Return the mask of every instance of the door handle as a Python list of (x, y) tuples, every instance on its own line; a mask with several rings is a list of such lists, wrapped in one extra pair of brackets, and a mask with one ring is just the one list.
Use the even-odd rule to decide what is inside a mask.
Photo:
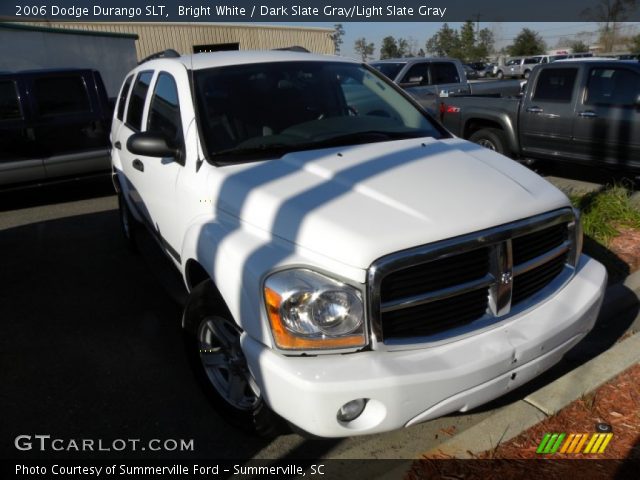
[(585, 111), (577, 113), (579, 116), (585, 118), (594, 118), (598, 117), (597, 113), (596, 113), (592, 111)]
[(536, 106), (531, 106), (533, 107), (528, 107), (526, 110), (527, 113), (532, 113), (536, 114), (543, 113), (544, 109)]
[(144, 165), (142, 161), (138, 159), (134, 159), (132, 163), (133, 168), (142, 172), (144, 172)]
[(116, 141), (114, 144), (114, 148), (119, 149), (117, 150), (121, 150), (122, 146), (121, 148), (121, 143), (120, 141)]

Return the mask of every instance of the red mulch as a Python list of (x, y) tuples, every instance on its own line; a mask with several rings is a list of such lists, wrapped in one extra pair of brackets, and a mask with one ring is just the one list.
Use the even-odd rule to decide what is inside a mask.
[[(575, 478), (582, 480), (604, 478), (640, 478), (640, 471), (635, 470), (636, 463), (629, 468), (628, 461), (640, 461), (640, 365), (635, 365), (596, 390), (575, 401), (559, 412), (512, 439), (500, 445), (494, 450), (474, 455), (474, 460), (454, 461), (453, 457), (445, 454), (425, 455), (424, 459), (415, 461), (406, 476), (405, 480), (430, 479), (500, 479)], [(603, 454), (536, 454), (537, 448), (546, 433), (594, 433), (596, 423), (606, 423), (612, 427), (613, 437)], [(577, 461), (586, 459), (608, 460), (608, 462)], [(616, 469), (628, 467), (621, 473)]]
[(629, 265), (630, 273), (640, 269), (640, 231), (628, 228), (619, 228), (620, 235), (614, 238), (610, 241), (609, 248), (615, 254), (622, 260)]

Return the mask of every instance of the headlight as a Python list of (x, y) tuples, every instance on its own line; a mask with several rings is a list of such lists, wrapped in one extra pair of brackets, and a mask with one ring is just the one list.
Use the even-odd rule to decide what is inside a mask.
[(583, 231), (580, 216), (580, 211), (574, 208), (574, 221), (569, 224), (569, 234), (572, 245), (569, 257), (569, 263), (575, 267), (577, 267), (583, 246)]
[(272, 274), (265, 282), (264, 289), (265, 302), (272, 332), (277, 346), (282, 349), (300, 350), (313, 349), (334, 349), (360, 347), (366, 344), (364, 309), (361, 292), (354, 288), (312, 271), (300, 269), (293, 269)]

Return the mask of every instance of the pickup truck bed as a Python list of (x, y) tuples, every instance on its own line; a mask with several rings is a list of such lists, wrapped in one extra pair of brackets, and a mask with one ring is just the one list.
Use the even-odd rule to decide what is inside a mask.
[(403, 88), (418, 101), (422, 107), (433, 115), (438, 111), (441, 97), (482, 94), (494, 94), (511, 95), (519, 93), (521, 88), (521, 82), (517, 80), (499, 81), (501, 80), (468, 82), (460, 61), (452, 58), (403, 58), (401, 59), (391, 59), (372, 63), (372, 66)]

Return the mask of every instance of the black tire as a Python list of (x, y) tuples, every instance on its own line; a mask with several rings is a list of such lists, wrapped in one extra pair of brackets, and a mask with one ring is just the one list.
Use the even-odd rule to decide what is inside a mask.
[(496, 75), (497, 78), (501, 80), (504, 78), (504, 74), (503, 71), (499, 70)]
[(495, 128), (483, 128), (473, 133), (469, 138), (469, 140), (491, 150), (504, 155), (508, 154), (507, 140), (503, 131)]
[(184, 338), (189, 360), (195, 375), (203, 391), (223, 418), (231, 424), (244, 430), (265, 437), (273, 437), (285, 431), (286, 422), (268, 407), (264, 401), (250, 372), (239, 342), (241, 330), (233, 319), (228, 309), (220, 297), (210, 279), (201, 283), (192, 290), (185, 307), (183, 315)]
[(138, 252), (136, 241), (135, 242), (136, 232), (140, 226), (138, 221), (133, 216), (128, 205), (124, 198), (121, 190), (118, 195), (119, 218), (121, 230), (127, 246), (130, 251), (134, 252)]
[(530, 75), (530, 70), (526, 70), (523, 75), (524, 80), (525, 79), (528, 79)]

